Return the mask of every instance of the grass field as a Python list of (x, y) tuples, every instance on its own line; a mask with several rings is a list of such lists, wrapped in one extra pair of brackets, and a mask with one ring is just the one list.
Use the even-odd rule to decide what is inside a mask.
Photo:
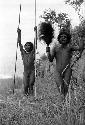
[[(59, 95), (58, 95), (56, 87), (51, 87), (54, 85), (48, 82), (50, 81), (45, 81), (45, 80), (41, 78), (41, 79), (36, 80), (36, 97), (31, 96), (25, 97), (22, 93), (22, 89), (15, 89), (15, 92), (13, 96), (12, 91), (7, 89), (7, 84), (5, 88), (4, 86), (3, 93), (1, 90), (0, 99), (0, 125), (30, 125), (28, 124), (37, 125), (45, 125), (54, 124), (61, 125), (61, 120), (62, 110), (63, 110), (62, 105), (59, 104), (60, 100)], [(4, 84), (6, 84), (5, 82)]]
[[(13, 96), (12, 90), (13, 88), (13, 79), (0, 80), (0, 125), (85, 125), (85, 92), (84, 90), (85, 86), (84, 82), (79, 81), (79, 86), (77, 83), (77, 85), (72, 83), (69, 87), (69, 92), (66, 98), (65, 102), (64, 102), (62, 97), (58, 91), (55, 82), (55, 78), (52, 72), (51, 73), (45, 74), (44, 78), (38, 77), (36, 79), (36, 84), (35, 82), (36, 88), (36, 96), (29, 96), (27, 97), (23, 95), (22, 83), (22, 79), (18, 78), (16, 82), (15, 92)], [(80, 70), (78, 70), (79, 72), (74, 76), (79, 76)], [(81, 63), (83, 62), (85, 62), (80, 60)], [(82, 64), (80, 64), (80, 68), (81, 66)], [(82, 89), (80, 87), (81, 85)]]

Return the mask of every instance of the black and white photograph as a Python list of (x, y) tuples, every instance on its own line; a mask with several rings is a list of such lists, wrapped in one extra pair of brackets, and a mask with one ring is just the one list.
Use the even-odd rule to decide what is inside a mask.
[(0, 0), (0, 125), (85, 125), (85, 0)]

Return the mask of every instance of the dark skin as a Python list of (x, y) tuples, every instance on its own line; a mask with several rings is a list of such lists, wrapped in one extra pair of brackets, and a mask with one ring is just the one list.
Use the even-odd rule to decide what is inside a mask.
[[(21, 33), (20, 29), (17, 30), (18, 34), (18, 42), (20, 49), (23, 62), (24, 68), (23, 76), (24, 74), (23, 78), (24, 88), (24, 94), (33, 94), (33, 87), (35, 80), (35, 65), (34, 67), (35, 56), (34, 45), (32, 50), (31, 51), (32, 43), (31, 45), (29, 41), (28, 44), (24, 46), (26, 48), (24, 49), (22, 44), (21, 43), (21, 39), (20, 35), (21, 37)], [(29, 93), (28, 91), (29, 88)]]
[(46, 48), (48, 58), (51, 63), (55, 57), (56, 63), (55, 73), (56, 83), (59, 91), (59, 93), (60, 91), (65, 97), (68, 91), (68, 87), (70, 83), (70, 80), (72, 72), (70, 65), (70, 61), (72, 56), (72, 52), (75, 51), (80, 50), (78, 51), (82, 51), (84, 48), (83, 49), (84, 45), (84, 44), (80, 42), (79, 45), (79, 47), (75, 47), (71, 46), (70, 42), (70, 40), (68, 44), (67, 42), (67, 35), (63, 33), (60, 38), (59, 41), (61, 44), (59, 45), (54, 46), (52, 50), (52, 52), (50, 52), (50, 48), (48, 45)]

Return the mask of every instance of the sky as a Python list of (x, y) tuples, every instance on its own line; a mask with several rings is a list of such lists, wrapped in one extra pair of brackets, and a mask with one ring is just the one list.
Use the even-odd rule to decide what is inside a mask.
[[(35, 0), (0, 0), (0, 78), (2, 77), (6, 77), (6, 78), (10, 77), (14, 75), (15, 58), (16, 52), (16, 48), (17, 50), (18, 56), (17, 65), (17, 74), (20, 76), (22, 76), (23, 72), (23, 65), (21, 57), (21, 54), (19, 48), (17, 49), (17, 29), (19, 22), (19, 6), (21, 3), (21, 11), (20, 15), (21, 21), (20, 26), (22, 34), (21, 36), (22, 38), (22, 43), (24, 46), (25, 42), (29, 41), (33, 42), (34, 40), (34, 35), (35, 17)], [(74, 26), (79, 24), (79, 19), (77, 13), (75, 13), (75, 11), (71, 6), (67, 5), (65, 5), (64, 0), (36, 0), (36, 25), (38, 25), (40, 21), (40, 20), (39, 16), (42, 15), (44, 10), (47, 9), (52, 8), (50, 9), (55, 9), (55, 10), (57, 14), (60, 12), (64, 12), (68, 13), (70, 17), (72, 20), (72, 25)], [(45, 54), (45, 45), (38, 42), (38, 50), (40, 53), (40, 57), (44, 52)]]

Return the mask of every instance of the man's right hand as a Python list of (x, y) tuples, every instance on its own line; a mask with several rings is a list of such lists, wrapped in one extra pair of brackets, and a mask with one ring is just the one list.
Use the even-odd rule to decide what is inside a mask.
[(46, 52), (50, 52), (50, 47), (48, 45), (46, 48)]
[(21, 43), (21, 28), (20, 30), (18, 26), (17, 30), (18, 34), (18, 43)]
[(21, 28), (20, 30), (18, 26), (17, 31), (19, 35), (21, 32)]

